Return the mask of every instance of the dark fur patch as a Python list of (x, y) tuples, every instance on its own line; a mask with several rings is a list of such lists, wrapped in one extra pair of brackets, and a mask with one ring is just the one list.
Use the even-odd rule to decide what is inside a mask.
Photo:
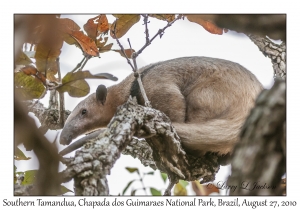
[[(143, 105), (145, 104), (145, 102), (141, 94), (139, 86), (137, 79), (135, 79), (132, 84), (131, 87), (130, 91), (130, 95), (133, 97), (136, 97), (137, 99), (138, 104)], [(150, 70), (157, 66), (158, 66), (163, 63), (165, 62), (163, 62), (161, 63), (155, 64), (151, 66), (150, 67), (145, 69), (140, 73), (141, 79), (143, 82), (143, 79), (147, 74)]]
[[(133, 97), (136, 97), (137, 99), (138, 104), (143, 105), (145, 104), (144, 100), (141, 94), (139, 86), (137, 79), (135, 79), (132, 84), (130, 91), (130, 95)], [(141, 79), (143, 82), (143, 78), (147, 75), (147, 73), (155, 67), (156, 67), (163, 64), (174, 60), (178, 60), (178, 58), (176, 58), (174, 59), (173, 59), (165, 61), (158, 63), (155, 64), (145, 69), (140, 73)], [(189, 58), (194, 59), (194, 57), (186, 57), (184, 58)], [(179, 58), (179, 59), (183, 59), (181, 58)]]

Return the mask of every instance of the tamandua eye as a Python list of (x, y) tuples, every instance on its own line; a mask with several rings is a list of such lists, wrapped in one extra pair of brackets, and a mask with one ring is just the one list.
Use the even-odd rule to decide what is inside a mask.
[(84, 108), (81, 112), (82, 115), (85, 115), (87, 112), (86, 108), (85, 110)]

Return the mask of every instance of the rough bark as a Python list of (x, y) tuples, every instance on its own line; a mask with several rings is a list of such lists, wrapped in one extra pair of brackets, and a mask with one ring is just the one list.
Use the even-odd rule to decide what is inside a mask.
[(278, 79), (270, 90), (264, 90), (259, 96), (256, 102), (256, 105), (244, 125), (241, 134), (241, 139), (235, 147), (232, 158), (232, 174), (228, 181), (228, 186), (237, 186), (237, 190), (230, 192), (230, 195), (282, 195), (283, 190), (280, 186), (282, 176), (286, 171), (286, 137), (285, 133), (286, 117), (286, 85), (285, 80)]
[(218, 157), (213, 154), (209, 154), (201, 158), (197, 158), (186, 155), (181, 146), (179, 138), (175, 130), (170, 121), (165, 114), (151, 108), (138, 105), (135, 100), (130, 98), (127, 103), (119, 107), (115, 115), (109, 124), (107, 130), (94, 139), (85, 144), (81, 150), (77, 151), (74, 158), (65, 159), (67, 168), (62, 174), (63, 180), (68, 181), (73, 178), (75, 182), (75, 195), (108, 195), (109, 192), (106, 178), (117, 159), (119, 158), (121, 153), (125, 148), (131, 142), (134, 135), (143, 137), (147, 136), (146, 141), (151, 146), (156, 167), (160, 170), (167, 173), (170, 180), (170, 185), (164, 194), (170, 195), (170, 191), (173, 186), (179, 179), (192, 180), (202, 179), (202, 182), (205, 182), (214, 180), (215, 175), (219, 169)]
[(133, 137), (129, 144), (126, 147), (123, 151), (122, 154), (126, 155), (130, 155), (135, 158), (138, 158), (144, 166), (148, 166), (152, 168), (153, 170), (157, 170), (157, 168), (154, 160), (153, 159), (152, 153), (153, 153), (152, 149), (146, 141), (147, 140), (141, 139), (139, 139), (135, 137)]
[[(39, 120), (41, 124), (41, 127), (48, 129), (55, 130), (63, 129), (59, 119), (60, 112), (58, 109), (52, 108), (45, 108), (43, 104), (39, 102), (35, 104), (35, 102), (33, 101), (28, 101), (24, 104), (28, 107), (28, 112), (31, 112), (35, 114), (35, 115)], [(71, 112), (69, 110), (65, 110), (65, 114), (64, 119), (67, 119)]]
[(251, 40), (257, 45), (259, 49), (264, 55), (265, 56), (270, 58), (273, 65), (274, 74), (274, 78), (281, 78), (286, 79), (286, 46), (284, 42), (283, 42), (279, 45), (274, 43), (270, 40), (267, 38), (265, 38), (253, 35), (248, 35)]

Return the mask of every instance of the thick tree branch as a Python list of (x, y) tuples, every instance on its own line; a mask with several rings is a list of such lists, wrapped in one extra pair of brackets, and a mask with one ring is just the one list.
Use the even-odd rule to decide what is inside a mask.
[[(41, 124), (41, 127), (45, 127), (52, 130), (58, 130), (62, 128), (63, 127), (60, 122), (59, 119), (60, 111), (56, 109), (48, 109), (44, 107), (42, 103), (30, 101), (25, 104), (28, 106), (28, 112), (31, 112), (35, 114), (35, 115), (39, 120)], [(67, 110), (65, 110), (64, 113), (64, 119), (65, 119), (69, 116), (71, 112)], [(33, 107), (32, 104), (35, 104)]]
[[(119, 107), (115, 115), (108, 126), (107, 130), (94, 139), (88, 142), (81, 150), (77, 151), (74, 158), (65, 159), (67, 168), (62, 174), (64, 182), (73, 178), (75, 179), (76, 195), (108, 195), (108, 189), (106, 177), (115, 162), (120, 156), (120, 154), (130, 142), (134, 135), (142, 137), (147, 137), (146, 141), (151, 146), (153, 153), (153, 158), (158, 169), (167, 173), (170, 179), (170, 183), (174, 184), (180, 179), (191, 180), (202, 179), (202, 182), (212, 181), (219, 168), (218, 157), (212, 154), (197, 158), (187, 155), (182, 148), (177, 134), (169, 119), (162, 113), (156, 110), (138, 105), (136, 101), (130, 98), (127, 103)], [(171, 192), (166, 191), (167, 195)]]
[[(148, 166), (152, 168), (154, 170), (158, 169), (157, 168), (153, 159), (152, 154), (152, 149), (144, 139), (139, 139), (135, 137), (133, 137), (131, 141), (122, 152), (125, 155), (130, 155), (135, 158), (138, 158), (144, 166)], [(80, 148), (89, 141), (95, 139), (100, 133), (105, 131), (105, 129), (101, 129), (101, 130), (93, 132), (94, 133), (89, 134), (82, 138), (78, 140), (77, 140), (66, 148), (59, 152), (59, 155), (63, 156)]]
[[(230, 192), (230, 195), (282, 195), (282, 190), (280, 186), (282, 176), (285, 172), (286, 166), (286, 140), (285, 135), (286, 113), (286, 84), (284, 80), (276, 80), (274, 86), (269, 90), (264, 90), (259, 96), (256, 103), (256, 107), (252, 111), (245, 123), (241, 133), (241, 139), (236, 146), (233, 153), (232, 162), (232, 174), (228, 181), (228, 186), (238, 186), (237, 190)], [(254, 188), (256, 184), (258, 187)], [(265, 186), (261, 188), (258, 186)]]

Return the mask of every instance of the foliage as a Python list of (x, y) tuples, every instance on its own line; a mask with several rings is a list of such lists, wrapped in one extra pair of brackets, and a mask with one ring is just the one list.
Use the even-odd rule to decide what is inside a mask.
[(126, 195), (125, 194), (128, 189), (135, 181), (139, 181), (142, 184), (143, 188), (137, 189), (132, 189), (131, 194), (131, 195), (135, 195), (136, 191), (140, 190), (144, 190), (145, 194), (147, 194), (146, 189), (147, 188), (149, 188), (152, 195), (161, 195), (161, 192), (158, 190), (154, 188), (149, 187), (145, 187), (144, 184), (144, 180), (145, 176), (152, 175), (154, 175), (154, 173), (155, 172), (151, 171), (147, 173), (143, 173), (143, 175), (142, 176), (138, 168), (136, 168), (126, 167), (125, 169), (130, 173), (137, 173), (139, 177), (139, 179), (130, 180), (124, 189), (123, 188), (122, 195)]
[(27, 157), (17, 146), (14, 152), (14, 159), (17, 160), (27, 160), (31, 159), (31, 157)]

